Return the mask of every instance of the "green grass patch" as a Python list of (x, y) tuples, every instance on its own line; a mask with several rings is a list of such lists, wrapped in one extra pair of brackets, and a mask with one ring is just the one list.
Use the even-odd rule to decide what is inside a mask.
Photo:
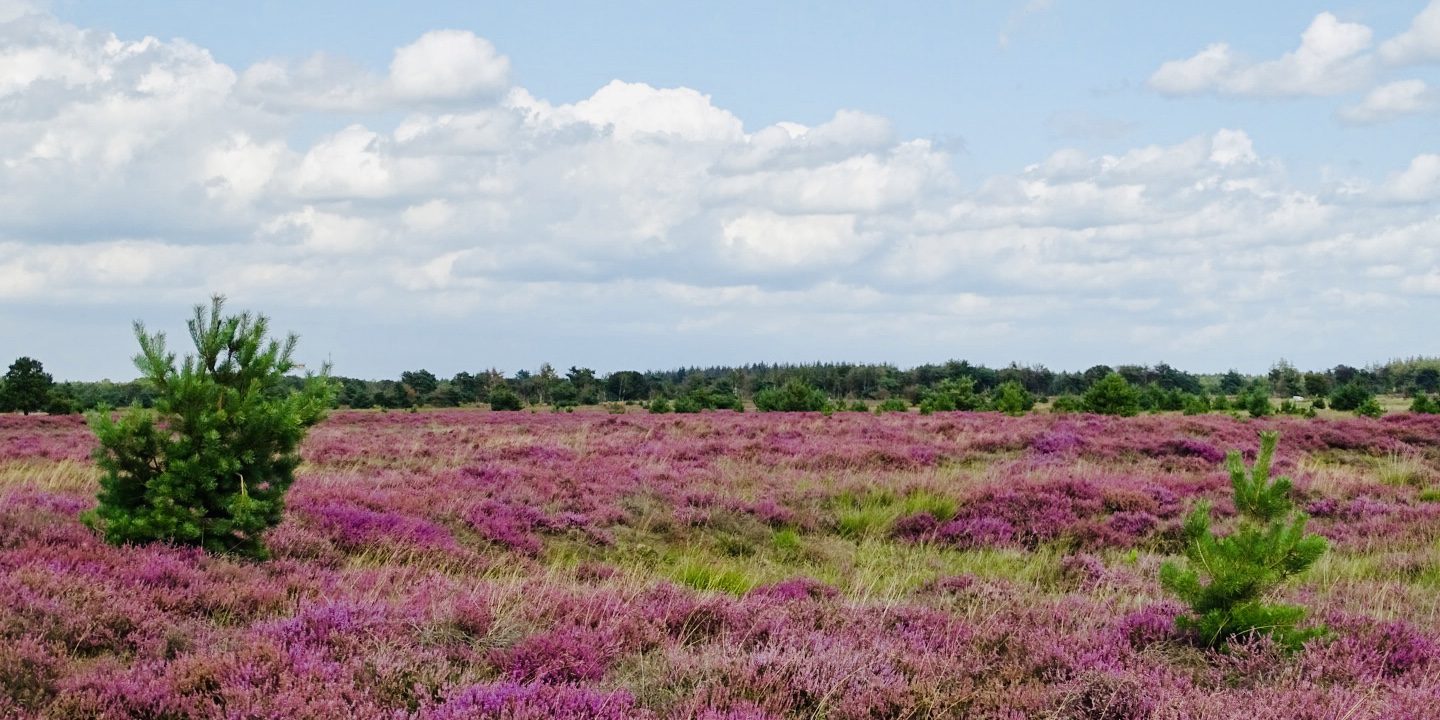
[(958, 503), (954, 499), (923, 490), (914, 491), (901, 495), (882, 490), (873, 490), (862, 493), (843, 493), (835, 498), (836, 532), (843, 537), (854, 539), (884, 536), (897, 519), (927, 511), (943, 522), (953, 518), (958, 511)]
[(695, 558), (682, 562), (670, 570), (671, 578), (681, 584), (700, 591), (723, 592), (741, 596), (757, 586), (759, 582), (733, 563), (720, 560)]
[(772, 547), (781, 557), (793, 557), (798, 555), (804, 546), (799, 532), (790, 528), (782, 528), (774, 531), (772, 538)]
[(1420, 486), (1424, 484), (1428, 473), (1425, 465), (1414, 456), (1392, 452), (1377, 461), (1377, 471), (1380, 481), (1385, 484), (1394, 485)]

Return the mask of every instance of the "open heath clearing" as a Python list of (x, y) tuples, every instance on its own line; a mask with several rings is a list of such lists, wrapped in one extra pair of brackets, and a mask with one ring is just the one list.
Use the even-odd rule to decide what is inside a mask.
[[(688, 415), (533, 414), (439, 411), (415, 413), (338, 412), (310, 433), (284, 522), (267, 536), (273, 558), (259, 563), (169, 547), (108, 547), (80, 519), (97, 492), (91, 431), (76, 417), (0, 416), (0, 718), (730, 718), (1427, 718), (1440, 713), (1440, 488), (1440, 416), (1243, 421), (1219, 415), (1112, 418), (1086, 415), (715, 413)], [(1241, 641), (1225, 652), (1198, 649), (1173, 626), (1184, 607), (1159, 586), (1158, 566), (1180, 552), (1182, 517), (1197, 500), (1211, 499), (1222, 532), (1235, 514), (1223, 458), (1230, 449), (1254, 453), (1259, 429), (1280, 430), (1276, 471), (1293, 477), (1297, 504), (1332, 548), (1275, 599), (1301, 605), (1329, 633), (1289, 654), (1268, 640)]]

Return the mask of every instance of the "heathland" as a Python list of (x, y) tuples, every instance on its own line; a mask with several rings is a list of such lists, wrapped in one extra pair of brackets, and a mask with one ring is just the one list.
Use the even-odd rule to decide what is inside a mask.
[[(1005, 415), (993, 412), (652, 414), (630, 413), (338, 412), (310, 432), (282, 523), (266, 536), (272, 559), (259, 562), (162, 545), (110, 547), (79, 518), (96, 500), (95, 438), (80, 417), (0, 417), (0, 718), (295, 718), (993, 717), (1172, 718), (1431, 717), (1440, 694), (1440, 416), (1400, 413), (1378, 419), (1154, 415), (1126, 418), (1079, 414)], [(1181, 554), (1183, 516), (1197, 501), (1210, 500), (1221, 533), (1236, 522), (1223, 455), (1234, 448), (1253, 456), (1262, 428), (1281, 433), (1275, 471), (1294, 477), (1293, 499), (1331, 549), (1272, 599), (1306, 608), (1305, 625), (1326, 630), (1293, 653), (1261, 635), (1218, 650), (1199, 647), (1175, 628), (1185, 609), (1158, 581), (1160, 564)]]

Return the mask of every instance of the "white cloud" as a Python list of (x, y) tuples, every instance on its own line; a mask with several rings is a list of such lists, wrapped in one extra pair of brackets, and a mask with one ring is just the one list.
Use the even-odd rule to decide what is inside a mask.
[(1406, 169), (1391, 176), (1382, 187), (1383, 197), (1405, 202), (1421, 202), (1440, 199), (1440, 154), (1422, 154), (1414, 157)]
[(1366, 25), (1342, 22), (1330, 12), (1317, 15), (1302, 34), (1300, 47), (1275, 60), (1251, 61), (1240, 56), (1225, 43), (1213, 44), (1188, 59), (1165, 62), (1150, 78), (1149, 85), (1163, 94), (1185, 95), (1211, 92), (1224, 95), (1276, 97), (1307, 95), (1332, 95), (1356, 89), (1369, 81), (1373, 61), (1367, 50), (1371, 46), (1372, 32)]
[(1379, 49), (1380, 57), (1391, 64), (1409, 64), (1440, 61), (1440, 0), (1433, 0), (1414, 18), (1410, 27), (1399, 35), (1382, 43)]
[(789, 216), (766, 212), (750, 212), (722, 224), (722, 234), (727, 253), (745, 270), (762, 274), (819, 268), (853, 263), (863, 255), (872, 242), (856, 232), (855, 217), (847, 215), (811, 215)]
[(559, 125), (582, 122), (611, 133), (620, 140), (667, 139), (710, 142), (735, 142), (743, 136), (742, 122), (730, 112), (715, 107), (708, 96), (688, 88), (657, 89), (643, 83), (629, 83), (616, 80), (601, 88), (590, 97), (575, 104), (552, 108), (547, 104), (537, 103), (529, 108), (543, 122)]
[(262, 195), (275, 177), (278, 169), (290, 153), (284, 144), (277, 140), (260, 143), (241, 131), (212, 146), (204, 155), (201, 172), (207, 195), (231, 207), (244, 206)]
[(1382, 122), (1405, 116), (1433, 110), (1440, 102), (1435, 91), (1422, 80), (1410, 79), (1388, 83), (1374, 88), (1358, 104), (1342, 107), (1337, 113), (1339, 118), (1350, 124), (1370, 124)]
[(498, 53), (492, 44), (468, 31), (440, 30), (426, 33), (413, 43), (397, 49), (390, 67), (389, 81), (391, 89), (398, 98), (415, 101), (459, 101), (498, 96), (508, 86), (509, 60)]
[[(195, 45), (149, 39), (130, 41), (71, 27), (41, 14), (0, 28), (5, 61), (0, 148), (0, 310), (36, 303), (176, 301), (183, 306), (215, 289), (271, 307), (330, 313), (358, 326), (395, 318), (429, 343), (432, 312), (528, 346), (543, 315), (570, 344), (592, 336), (603, 351), (637, 337), (668, 347), (675, 336), (755, 347), (753, 339), (812, 358), (884, 336), (932, 359), (975, 337), (1015, 351), (1059, 346), (1145, 359), (1151, 346), (1202, 352), (1196, 340), (1262, 316), (1304, 317), (1319, 287), (1339, 290), (1322, 298), (1338, 321), (1362, 319), (1366, 307), (1412, 313), (1440, 262), (1437, 221), (1424, 203), (1440, 196), (1440, 158), (1422, 154), (1382, 183), (1330, 197), (1293, 178), (1260, 137), (1232, 127), (1101, 154), (1067, 147), (1018, 170), (967, 182), (955, 173), (955, 160), (927, 140), (900, 137), (888, 118), (846, 109), (813, 126), (788, 121), (755, 128), (699, 90), (614, 81), (573, 103), (552, 103), (508, 82), (508, 62), (479, 37), (453, 31), (431, 33), (397, 51), (388, 76), (330, 57), (258, 64), (238, 74)], [(1177, 72), (1177, 87), (1254, 93), (1289, 76), (1322, 88), (1313, 73), (1361, 62), (1369, 36), (1318, 19), (1296, 52), (1272, 63), (1241, 63), (1226, 50)], [(1360, 106), (1399, 108), (1404, 88)], [(362, 119), (325, 113), (378, 109), (388, 113)], [(1303, 335), (1283, 329), (1264, 342), (1280, 344)]]
[(426, 33), (414, 42), (396, 49), (387, 76), (378, 75), (342, 58), (318, 53), (298, 62), (274, 59), (254, 64), (240, 76), (239, 95), (244, 100), (271, 111), (292, 112), (311, 110), (338, 111), (376, 111), (418, 105), (448, 105), (499, 98), (508, 87), (509, 61), (486, 40), (467, 31), (441, 30)]

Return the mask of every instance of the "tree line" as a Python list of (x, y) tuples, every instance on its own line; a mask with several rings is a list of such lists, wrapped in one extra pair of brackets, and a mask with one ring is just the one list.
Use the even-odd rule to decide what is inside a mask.
[[(335, 407), (372, 408), (454, 407), (485, 404), (499, 410), (541, 405), (561, 408), (606, 403), (666, 403), (679, 410), (738, 407), (749, 401), (764, 410), (785, 394), (800, 398), (808, 387), (815, 395), (799, 404), (813, 407), (821, 396), (835, 408), (847, 408), (857, 403), (890, 403), (891, 409), (1009, 409), (1052, 399), (1060, 409), (1084, 410), (1083, 397), (1105, 378), (1118, 375), (1135, 394), (1134, 411), (1258, 410), (1280, 397), (1279, 412), (1300, 407), (1284, 401), (1301, 397), (1309, 407), (1356, 410), (1382, 394), (1415, 396), (1417, 411), (1440, 411), (1440, 358), (1410, 358), (1362, 368), (1340, 365), (1325, 370), (1301, 371), (1282, 358), (1263, 375), (1189, 373), (1162, 362), (1155, 365), (1097, 365), (1082, 371), (1055, 371), (1041, 365), (992, 367), (958, 360), (903, 369), (891, 364), (831, 363), (690, 367), (656, 371), (622, 370), (603, 374), (577, 365), (561, 371), (547, 362), (534, 371), (521, 370), (508, 374), (494, 368), (443, 378), (425, 369), (404, 371), (395, 379), (366, 379), (336, 376)], [(0, 384), (0, 411), (71, 413), (102, 407), (151, 406), (156, 399), (154, 387), (142, 381), (55, 382), (37, 359), (22, 357), (12, 363)], [(1127, 412), (1132, 404), (1128, 398), (1121, 403)], [(299, 388), (300, 377), (286, 379)]]

